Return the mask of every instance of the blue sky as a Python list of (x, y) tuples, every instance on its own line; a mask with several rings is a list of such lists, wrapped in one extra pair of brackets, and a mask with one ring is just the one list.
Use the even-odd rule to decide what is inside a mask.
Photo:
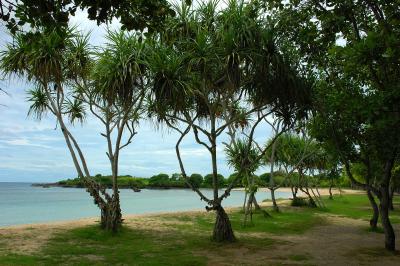
[[(64, 178), (76, 177), (76, 173), (61, 133), (56, 127), (55, 119), (50, 115), (39, 121), (27, 116), (29, 105), (26, 100), (26, 90), (31, 88), (31, 84), (17, 78), (0, 80), (0, 88), (6, 90), (10, 95), (0, 93), (0, 136), (0, 182), (54, 182)], [(149, 121), (142, 121), (132, 144), (122, 151), (120, 162), (120, 174), (129, 174), (135, 176), (149, 177), (162, 172), (170, 174), (180, 171), (174, 148), (178, 135), (166, 128), (158, 129)], [(91, 173), (110, 174), (110, 169), (106, 154), (106, 144), (104, 138), (99, 135), (103, 128), (94, 118), (89, 117), (83, 125), (75, 125), (72, 130), (85, 154)], [(186, 141), (182, 145), (182, 154), (187, 172), (206, 174), (211, 172), (210, 156), (206, 150), (195, 142), (193, 136), (188, 136)], [(70, 22), (81, 30), (87, 32), (91, 31), (91, 44), (100, 46), (104, 41), (105, 27), (99, 27), (93, 22), (86, 19), (86, 13), (79, 12)], [(227, 175), (233, 171), (226, 165), (222, 144), (219, 142), (218, 155), (220, 174)], [(259, 141), (265, 142), (270, 135), (270, 129), (263, 124), (257, 131), (256, 136)], [(4, 49), (5, 44), (10, 40), (4, 27), (0, 27), (0, 49)], [(118, 23), (112, 23), (110, 27), (115, 29), (119, 28)]]

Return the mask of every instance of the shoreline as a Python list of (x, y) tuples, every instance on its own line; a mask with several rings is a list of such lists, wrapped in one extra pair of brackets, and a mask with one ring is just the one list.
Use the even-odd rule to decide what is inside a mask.
[[(0, 226), (0, 231), (11, 230), (25, 230), (35, 228), (35, 229), (40, 228), (44, 229), (47, 228), (73, 228), (83, 226), (85, 226), (99, 222), (99, 217), (86, 217), (83, 218), (67, 220), (51, 221), (35, 223), (21, 224)], [(144, 218), (150, 218), (160, 216), (193, 214), (207, 211), (203, 208), (186, 210), (176, 211), (169, 211), (153, 212), (138, 214), (123, 214), (123, 220), (129, 220), (137, 218), (143, 219)], [(360, 190), (346, 189), (342, 189), (342, 194), (362, 194), (366, 192)], [(268, 207), (272, 206), (272, 202), (269, 198), (268, 200), (259, 202), (260, 206), (264, 207)], [(321, 188), (319, 191), (321, 196), (325, 196), (329, 195), (329, 189), (325, 188)], [(290, 193), (291, 191), (289, 187), (284, 187), (276, 190), (276, 192), (281, 192)], [(227, 206), (223, 208), (228, 212), (240, 207), (241, 205), (236, 206)], [(291, 199), (277, 198), (277, 202), (284, 204)], [(340, 194), (339, 190), (335, 188), (336, 189), (332, 189), (332, 193), (336, 195)], [(270, 190), (267, 188), (260, 188), (259, 191), (267, 192)], [(232, 191), (243, 191), (245, 188), (237, 188)], [(303, 197), (303, 193), (299, 191), (298, 195)]]

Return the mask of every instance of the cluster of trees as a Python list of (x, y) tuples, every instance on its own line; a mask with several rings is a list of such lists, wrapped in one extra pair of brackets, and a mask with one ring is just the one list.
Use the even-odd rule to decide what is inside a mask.
[[(311, 135), (323, 143), (337, 155), (352, 182), (367, 191), (370, 198), (378, 199), (380, 205), (373, 208), (378, 211), (385, 233), (385, 247), (389, 250), (395, 250), (395, 235), (389, 217), (391, 185), (396, 178), (393, 173), (395, 168), (399, 163), (400, 96), (399, 57), (400, 32), (398, 27), (399, 19), (399, 3), (383, 1), (332, 1), (328, 3), (316, 1), (291, 1), (284, 5), (279, 1), (267, 1), (268, 9), (273, 11), (278, 31), (282, 37), (282, 44), (289, 47), (297, 61), (302, 62), (314, 79), (314, 111), (310, 126)], [(353, 166), (361, 163), (365, 169), (363, 181), (356, 180), (353, 175)]]
[[(175, 149), (181, 172), (176, 180), (159, 174), (148, 181), (158, 184), (183, 181), (205, 202), (207, 210), (216, 212), (213, 240), (234, 242), (235, 238), (228, 216), (222, 204), (234, 186), (241, 182), (246, 186), (245, 222), (257, 202), (255, 197), (258, 185), (254, 173), (262, 166), (270, 167), (268, 183), (276, 211), (274, 191), (283, 184), (290, 184), (295, 199), (300, 189), (313, 205), (323, 206), (317, 186), (320, 175), (325, 174), (331, 180), (336, 179), (342, 167), (352, 183), (366, 190), (376, 215), (380, 217), (385, 233), (385, 245), (388, 250), (395, 250), (395, 235), (389, 217), (390, 203), (399, 180), (400, 118), (400, 55), (399, 4), (381, 0), (323, 1), (299, 0), (231, 1), (220, 5), (218, 1), (199, 2), (194, 5), (189, 0), (171, 5), (165, 1), (64, 1), (0, 1), (0, 13), (14, 39), (1, 54), (0, 67), (4, 73), (26, 78), (36, 86), (29, 92), (31, 105), (29, 113), (40, 119), (46, 112), (54, 117), (63, 136), (79, 177), (101, 211), (101, 223), (104, 229), (116, 231), (122, 224), (118, 186), (118, 170), (120, 151), (131, 144), (143, 119), (149, 119), (179, 133)], [(88, 111), (105, 127), (102, 134), (107, 144), (107, 154), (112, 174), (112, 190), (108, 191), (91, 176), (81, 145), (69, 129), (75, 123), (84, 121)], [(102, 23), (118, 17), (124, 28), (132, 31), (109, 32), (106, 44), (100, 49), (91, 48), (87, 36), (68, 27), (68, 19), (78, 9), (87, 9), (89, 18)], [(210, 155), (212, 173), (201, 182), (213, 188), (213, 195), (209, 198), (200, 191), (200, 176), (188, 176), (180, 148), (181, 141), (192, 136)], [(218, 172), (217, 153), (223, 134), (230, 139), (223, 145), (230, 165), (236, 173), (225, 182)], [(253, 137), (263, 124), (271, 127), (273, 133), (272, 140)], [(277, 183), (275, 176), (277, 169), (284, 175), (284, 182)], [(358, 165), (363, 179), (355, 176)], [(23, 23), (27, 23), (32, 27), (24, 31)]]

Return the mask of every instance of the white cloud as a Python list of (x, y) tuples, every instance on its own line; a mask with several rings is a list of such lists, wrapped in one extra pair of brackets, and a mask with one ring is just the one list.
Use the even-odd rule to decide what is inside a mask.
[(19, 146), (25, 146), (38, 147), (47, 149), (51, 149), (52, 148), (51, 146), (35, 143), (31, 143), (28, 139), (24, 138), (20, 139), (4, 140), (0, 140), (0, 142), (1, 142), (8, 145)]

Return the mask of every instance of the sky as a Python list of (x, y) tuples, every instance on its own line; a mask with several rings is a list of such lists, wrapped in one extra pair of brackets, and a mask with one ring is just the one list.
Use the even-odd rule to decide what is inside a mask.
[[(0, 91), (0, 182), (55, 182), (62, 179), (76, 177), (76, 172), (61, 132), (57, 127), (55, 119), (50, 114), (39, 121), (27, 115), (29, 108), (26, 91), (33, 85), (15, 77), (1, 77), (0, 88), (6, 91), (8, 95)], [(152, 122), (144, 120), (140, 122), (137, 134), (130, 145), (121, 151), (120, 160), (120, 175), (127, 174), (140, 177), (148, 177), (160, 173), (172, 174), (180, 171), (175, 152), (175, 145), (179, 136), (165, 126), (160, 128)], [(106, 141), (100, 134), (103, 130), (102, 125), (94, 118), (89, 116), (82, 125), (69, 126), (85, 154), (91, 174), (110, 174), (110, 166), (106, 154)], [(210, 156), (207, 150), (195, 142), (193, 135), (189, 135), (181, 146), (181, 152), (187, 173), (199, 173), (204, 175), (211, 172), (211, 165)], [(71, 24), (76, 26), (82, 31), (91, 33), (90, 41), (92, 45), (101, 46), (105, 41), (106, 28), (86, 19), (86, 12), (77, 12), (76, 16), (71, 18)], [(226, 163), (222, 142), (227, 140), (227, 136), (223, 136), (218, 144), (218, 162), (219, 172), (225, 176), (233, 172)], [(257, 130), (255, 135), (257, 140), (263, 143), (271, 136), (271, 129), (265, 125), (261, 125)], [(3, 50), (7, 42), (11, 41), (4, 27), (0, 26), (0, 49)], [(114, 21), (109, 27), (113, 29), (119, 29), (119, 23)]]

